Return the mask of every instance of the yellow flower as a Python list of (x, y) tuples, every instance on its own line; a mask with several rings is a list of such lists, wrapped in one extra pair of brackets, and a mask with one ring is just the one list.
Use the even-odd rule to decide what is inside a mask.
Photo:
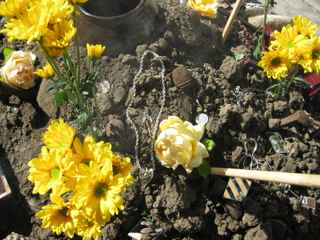
[(113, 154), (112, 163), (112, 172), (114, 177), (117, 178), (118, 178), (119, 181), (122, 181), (123, 186), (128, 186), (132, 184), (134, 180), (134, 179), (131, 174), (132, 169), (132, 165), (130, 161), (130, 158), (126, 157), (123, 157), (118, 154)]
[(288, 73), (288, 70), (290, 66), (287, 58), (286, 55), (279, 51), (269, 51), (261, 53), (263, 54), (262, 58), (258, 64), (259, 67), (263, 68), (264, 72), (266, 73), (268, 78), (271, 78), (279, 80), (286, 77)]
[(305, 72), (311, 72), (320, 73), (320, 37), (315, 37), (311, 39), (310, 38), (308, 48), (305, 49), (304, 53), (301, 58), (299, 62), (299, 64), (303, 67)]
[(55, 233), (59, 235), (59, 234), (63, 233), (69, 237), (69, 239), (73, 237), (76, 231), (76, 227), (74, 225), (71, 212), (73, 207), (68, 204), (64, 203), (65, 202), (61, 199), (57, 198), (50, 198), (53, 203), (45, 206), (38, 212), (36, 213), (36, 217), (42, 220), (42, 227), (48, 229), (52, 230)]
[(33, 61), (37, 58), (33, 53), (29, 52), (18, 51), (14, 51), (4, 66), (1, 68), (0, 73), (2, 77), (4, 82), (12, 87), (17, 88), (24, 89), (28, 89), (32, 88), (35, 84), (34, 79), (34, 73), (33, 75), (34, 70)]
[(93, 138), (94, 137), (87, 135), (89, 136), (86, 136), (82, 145), (78, 138), (75, 138), (74, 142), (73, 143), (73, 149), (77, 158), (78, 163), (81, 163), (89, 165), (94, 163), (103, 164), (113, 158), (113, 154), (111, 150), (111, 144), (102, 142), (102, 141), (97, 143)]
[(76, 4), (82, 4), (87, 2), (89, 0), (69, 0), (70, 3), (75, 5)]
[(188, 0), (188, 6), (201, 14), (202, 16), (211, 17), (211, 18), (215, 16), (216, 15), (219, 1), (217, 0)]
[(116, 214), (125, 207), (123, 205), (123, 201), (121, 194), (123, 189), (122, 182), (117, 180), (113, 178), (112, 171), (112, 163), (111, 158), (102, 165), (94, 162), (89, 166), (85, 164), (80, 165), (79, 177), (79, 181), (76, 188), (73, 196), (72, 201), (78, 208), (82, 208), (86, 215), (98, 222), (99, 224), (103, 224), (110, 220), (111, 216)]
[(43, 140), (44, 144), (48, 147), (49, 150), (54, 149), (62, 151), (62, 152), (68, 150), (72, 145), (76, 132), (76, 130), (72, 127), (66, 123), (65, 123), (63, 119), (60, 119), (56, 120), (52, 120), (47, 130), (43, 135)]
[(5, 0), (0, 2), (0, 16), (9, 17), (14, 17), (21, 13), (21, 12), (25, 11), (27, 6), (30, 1), (31, 0)]
[(100, 58), (105, 50), (106, 47), (101, 45), (102, 44), (95, 44), (97, 45), (89, 44), (87, 42), (86, 46), (87, 52), (87, 56), (91, 59), (95, 59)]
[(41, 68), (36, 70), (35, 73), (38, 76), (44, 78), (49, 78), (55, 75), (54, 69), (52, 67), (50, 63), (47, 63), (46, 65)]
[(76, 30), (71, 19), (67, 21), (63, 21), (53, 24), (42, 37), (41, 42), (42, 46), (45, 48), (49, 55), (54, 57), (61, 56), (63, 53), (64, 49), (68, 47), (70, 43), (76, 32)]
[(298, 34), (296, 29), (289, 25), (282, 28), (281, 32), (276, 31), (271, 35), (274, 39), (271, 43), (269, 50), (274, 51), (280, 51), (287, 55), (288, 61), (289, 59), (291, 63), (297, 63), (303, 51), (307, 46), (308, 42), (306, 37)]
[(24, 11), (16, 17), (8, 19), (3, 28), (0, 32), (6, 34), (9, 40), (10, 41), (15, 40), (25, 40), (29, 42), (41, 40), (40, 39), (44, 36), (48, 30), (49, 26), (50, 26), (64, 20), (71, 18), (71, 14), (73, 11), (73, 6), (69, 4), (67, 0), (42, 0), (40, 1), (29, 1), (29, 4), (26, 6), (26, 10)]
[(77, 235), (81, 236), (83, 240), (92, 240), (92, 239), (96, 240), (100, 239), (100, 238), (102, 234), (101, 229), (101, 225), (96, 222), (85, 215), (85, 213), (81, 210), (79, 211), (74, 211), (72, 212), (72, 216), (74, 220), (74, 222), (77, 227)]
[(317, 32), (319, 29), (318, 25), (314, 23), (309, 19), (305, 17), (301, 16), (295, 16), (293, 19), (293, 26), (295, 30), (296, 30), (298, 34), (301, 34), (309, 38), (316, 36)]
[(184, 122), (179, 118), (171, 115), (168, 119), (164, 120), (160, 123), (160, 133), (155, 143), (155, 152), (162, 165), (169, 167), (174, 169), (180, 165), (184, 167), (189, 174), (194, 168), (201, 166), (203, 158), (209, 157), (209, 155), (204, 145), (199, 141), (203, 135), (204, 131), (204, 125), (198, 125), (194, 126), (190, 123), (186, 121)]
[(49, 151), (46, 147), (42, 147), (40, 156), (31, 160), (28, 164), (30, 168), (29, 173), (28, 179), (34, 184), (33, 193), (45, 194), (47, 192), (51, 189), (60, 188), (65, 188), (64, 181), (65, 178), (64, 173), (69, 170), (73, 167), (73, 162), (69, 155), (62, 152), (53, 150)]

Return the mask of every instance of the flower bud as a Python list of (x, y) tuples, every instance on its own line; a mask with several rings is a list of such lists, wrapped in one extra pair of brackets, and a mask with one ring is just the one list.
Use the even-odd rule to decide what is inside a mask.
[(193, 125), (189, 122), (185, 121), (184, 123), (179, 117), (171, 116), (164, 120), (160, 124), (160, 133), (155, 143), (155, 152), (157, 157), (160, 161), (162, 165), (166, 167), (175, 169), (179, 165), (183, 166), (189, 174), (194, 168), (199, 167), (202, 163), (203, 158), (205, 158), (209, 156), (208, 152), (205, 147), (200, 141), (203, 135), (204, 131), (204, 125)]
[(29, 52), (18, 51), (14, 51), (6, 63), (1, 69), (1, 76), (3, 81), (8, 85), (14, 88), (24, 89), (26, 90), (31, 88), (35, 85), (34, 78), (34, 73), (33, 75), (34, 69), (33, 62), (36, 57), (33, 53)]

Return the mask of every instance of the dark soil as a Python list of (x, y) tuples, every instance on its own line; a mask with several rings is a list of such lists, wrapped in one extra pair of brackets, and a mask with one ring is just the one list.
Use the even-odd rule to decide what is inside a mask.
[[(115, 58), (103, 57), (103, 72), (96, 99), (99, 116), (97, 126), (104, 133), (102, 139), (112, 142), (114, 150), (134, 155), (135, 135), (126, 120), (125, 111), (131, 98), (130, 89), (134, 76), (138, 71), (140, 58), (145, 50), (152, 50), (159, 54), (165, 64), (167, 99), (161, 120), (170, 115), (175, 115), (194, 123), (198, 113), (205, 113), (210, 117), (206, 129), (206, 138), (214, 139), (216, 147), (210, 154), (210, 166), (249, 168), (251, 160), (245, 157), (244, 143), (252, 138), (257, 142), (258, 148), (255, 156), (260, 162), (259, 169), (289, 172), (320, 174), (320, 149), (319, 130), (294, 123), (284, 127), (274, 127), (269, 119), (286, 117), (299, 110), (307, 110), (315, 120), (320, 118), (319, 95), (311, 99), (302, 88), (291, 89), (287, 96), (280, 99), (267, 96), (266, 90), (270, 83), (255, 66), (251, 56), (256, 40), (252, 31), (240, 22), (237, 22), (229, 41), (223, 45), (218, 37), (226, 17), (222, 15), (214, 25), (177, 5), (178, 0), (159, 1), (161, 9), (154, 38), (136, 48), (136, 53), (122, 54)], [(301, 205), (300, 196), (319, 198), (320, 191), (316, 189), (255, 182), (245, 200), (241, 202), (228, 201), (222, 197), (228, 179), (215, 176), (201, 177), (195, 169), (192, 174), (188, 174), (182, 169), (173, 170), (164, 168), (157, 161), (154, 177), (147, 186), (138, 180), (125, 194), (127, 208), (118, 216), (114, 217), (104, 230), (105, 239), (119, 240), (130, 239), (127, 235), (142, 218), (151, 224), (151, 229), (160, 233), (157, 239), (186, 240), (211, 240), (215, 239), (232, 240), (272, 240), (317, 239), (320, 235), (319, 214), (318, 210), (309, 210)], [(0, 154), (1, 164), (12, 175), (9, 179), (15, 187), (17, 207), (24, 210), (24, 217), (17, 218), (3, 231), (5, 235), (12, 231), (20, 233), (31, 239), (64, 239), (41, 229), (39, 222), (32, 216), (45, 199), (31, 194), (32, 186), (27, 180), (28, 171), (27, 162), (38, 154), (41, 144), (41, 135), (50, 119), (39, 106), (37, 100), (4, 94), (0, 87)], [(147, 58), (144, 70), (137, 84), (137, 95), (133, 102), (130, 113), (138, 127), (141, 141), (139, 154), (143, 166), (150, 166), (150, 146), (151, 140), (147, 121), (143, 121), (146, 114), (150, 116), (153, 124), (160, 107), (161, 90), (160, 65)], [(270, 136), (277, 132), (292, 148), (291, 154), (279, 154), (274, 151), (269, 140)], [(66, 109), (61, 109), (56, 114), (72, 121), (73, 117)], [(190, 74), (183, 74), (188, 70), (193, 76), (185, 81), (190, 83), (178, 88), (175, 83), (186, 80)], [(107, 92), (100, 86), (107, 86), (106, 81), (111, 85)], [(241, 59), (234, 57), (243, 55)]]

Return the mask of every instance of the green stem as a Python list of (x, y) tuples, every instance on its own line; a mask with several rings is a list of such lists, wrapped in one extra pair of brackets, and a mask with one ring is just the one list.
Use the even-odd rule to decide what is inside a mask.
[(44, 53), (47, 60), (54, 70), (57, 75), (59, 79), (65, 79), (65, 77), (60, 70), (60, 69), (57, 63), (54, 58), (50, 56), (44, 46), (39, 42), (39, 44), (41, 48)]
[(267, 17), (269, 9), (270, 4), (270, 0), (265, 0), (264, 9), (264, 15), (263, 28), (263, 32), (262, 37), (263, 35), (262, 42), (262, 47), (264, 51), (266, 49), (264, 49), (265, 47), (265, 37), (266, 29), (267, 21)]
[[(76, 49), (77, 65), (76, 74), (76, 78), (79, 84), (80, 84), (80, 41), (78, 32), (76, 32), (75, 41)], [(77, 14), (78, 11), (79, 13), (79, 8), (80, 7), (76, 6), (74, 16), (74, 20), (76, 29), (79, 29), (79, 24)]]

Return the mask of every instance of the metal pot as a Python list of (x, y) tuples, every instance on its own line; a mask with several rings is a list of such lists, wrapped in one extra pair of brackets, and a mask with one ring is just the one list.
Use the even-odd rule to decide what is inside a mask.
[(146, 41), (151, 35), (153, 31), (155, 18), (157, 12), (157, 8), (152, 0), (91, 0), (80, 7), (80, 17), (78, 30), (81, 44), (92, 43), (101, 43), (106, 45), (108, 50), (107, 55), (116, 55), (120, 53), (125, 53), (134, 50), (138, 44)]

